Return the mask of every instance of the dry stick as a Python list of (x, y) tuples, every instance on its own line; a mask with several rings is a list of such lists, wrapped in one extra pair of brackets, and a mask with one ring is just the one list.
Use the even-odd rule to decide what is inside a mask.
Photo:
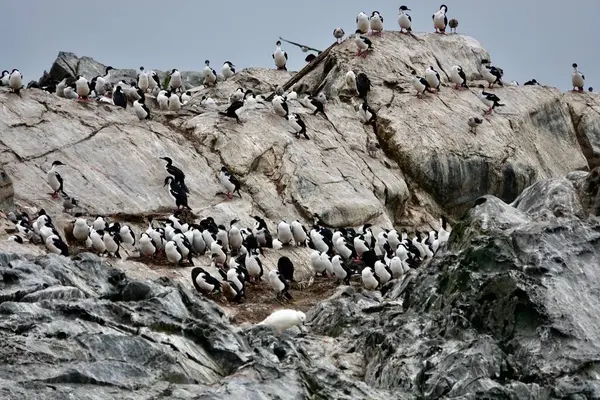
[[(295, 75), (287, 82), (283, 86), (283, 90), (286, 91), (292, 87), (305, 76), (309, 73), (313, 71), (326, 57), (331, 50), (333, 48), (337, 46), (337, 43), (333, 43), (331, 46), (326, 49), (320, 54), (311, 62), (307, 65)], [(264, 100), (271, 102), (275, 95), (275, 91)]]

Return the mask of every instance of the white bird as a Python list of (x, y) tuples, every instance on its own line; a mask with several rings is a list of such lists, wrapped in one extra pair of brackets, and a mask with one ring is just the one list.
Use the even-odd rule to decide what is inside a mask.
[(62, 241), (58, 235), (53, 234), (49, 236), (45, 239), (45, 244), (48, 250), (52, 253), (56, 254), (60, 254), (64, 256), (69, 256), (67, 245)]
[(168, 261), (173, 264), (179, 264), (183, 257), (179, 248), (176, 243), (177, 242), (172, 241), (168, 241), (165, 246), (165, 254)]
[(279, 310), (274, 312), (261, 322), (258, 325), (268, 326), (276, 330), (280, 334), (284, 331), (295, 326), (299, 326), (303, 324), (306, 319), (304, 312), (287, 309)]
[(65, 97), (64, 91), (67, 86), (67, 79), (66, 77), (57, 84), (56, 89), (56, 95), (63, 98)]
[(448, 10), (447, 6), (445, 5), (441, 5), (439, 10), (432, 16), (433, 21), (435, 30), (436, 33), (440, 33), (445, 34), (446, 26), (447, 28), (448, 20), (446, 14)]
[(273, 109), (276, 114), (281, 117), (285, 117), (288, 115), (289, 109), (286, 101), (284, 97), (282, 96), (277, 95), (273, 98), (272, 103)]
[(205, 63), (205, 67), (203, 71), (204, 79), (204, 85), (206, 86), (215, 84), (217, 80), (217, 75), (215, 70), (210, 67), (210, 61), (206, 59)]
[(433, 66), (429, 66), (425, 71), (425, 77), (430, 87), (430, 89), (435, 89), (437, 93), (438, 90), (439, 92), (440, 84), (441, 86), (440, 76)]
[(64, 90), (64, 97), (67, 99), (73, 100), (78, 98), (78, 96), (75, 89), (73, 87), (69, 86), (67, 86)]
[(362, 280), (364, 287), (368, 290), (375, 290), (379, 286), (379, 282), (370, 267), (366, 267), (362, 270), (361, 277), (362, 275)]
[(413, 86), (417, 92), (417, 97), (420, 97), (426, 92), (424, 91), (428, 91), (430, 87), (428, 82), (425, 78), (418, 76), (416, 71), (412, 69), (412, 73), (413, 77), (411, 82)]
[[(406, 11), (412, 11), (409, 9), (404, 5), (399, 8), (398, 23), (401, 29), (400, 33), (410, 33), (412, 30), (411, 25), (412, 27), (412, 21), (411, 16), (406, 13)], [(406, 32), (403, 31), (406, 30)]]
[(585, 77), (582, 72), (581, 73), (578, 69), (578, 65), (575, 63), (573, 63), (572, 66), (573, 67), (572, 78), (573, 91), (576, 91), (583, 92), (585, 81)]
[(222, 67), (221, 72), (221, 73), (225, 79), (226, 80), (233, 76), (235, 73), (235, 65), (229, 61), (225, 61)]
[(147, 72), (147, 74), (149, 83), (148, 88), (151, 92), (153, 92), (155, 88), (160, 88), (160, 83), (159, 78), (156, 72), (152, 70), (151, 70)]
[(388, 281), (392, 279), (392, 274), (389, 268), (383, 261), (379, 260), (375, 262), (374, 270), (375, 268), (375, 274), (379, 277), (379, 281), (382, 285), (387, 283)]
[(23, 77), (21, 73), (17, 69), (13, 69), (9, 77), (8, 82), (10, 87), (14, 93), (19, 94), (20, 94), (20, 91), (23, 86)]
[(139, 240), (138, 246), (139, 250), (142, 255), (148, 257), (153, 256), (157, 253), (158, 248), (156, 244), (152, 238), (147, 234), (149, 233), (143, 232)]
[(356, 78), (356, 77), (355, 73), (351, 70), (349, 71), (348, 71), (345, 78), (345, 82), (348, 89), (354, 93), (358, 93)]
[(133, 102), (133, 108), (135, 113), (139, 120), (149, 119), (150, 117), (150, 112), (146, 105), (145, 104), (145, 97), (140, 98), (140, 99)]
[(307, 233), (305, 229), (301, 223), (297, 220), (296, 220), (291, 223), (291, 228), (293, 236), (294, 241), (296, 246), (302, 245), (306, 246), (307, 237)]
[(92, 228), (89, 235), (93, 249), (100, 254), (104, 253), (106, 251), (106, 247), (102, 237), (104, 233), (101, 229), (98, 231)]
[(174, 92), (178, 89), (181, 89), (183, 83), (182, 80), (181, 74), (177, 69), (173, 69), (170, 74), (170, 82), (169, 84), (172, 92)]
[(321, 274), (321, 275), (325, 276), (326, 270), (326, 264), (322, 261), (320, 252), (316, 250), (315, 249), (312, 253), (311, 251), (310, 259), (312, 268), (315, 273), (315, 275)]
[(287, 70), (286, 66), (288, 58), (288, 57), (287, 53), (282, 50), (281, 47), (281, 41), (277, 41), (276, 44), (276, 49), (272, 55), (273, 58), (276, 66), (278, 70)]
[(373, 35), (381, 36), (383, 31), (383, 23), (384, 19), (383, 18), (378, 11), (373, 11), (371, 16), (370, 19), (370, 27)]
[(202, 105), (207, 108), (216, 109), (217, 105), (215, 101), (215, 100), (210, 97), (203, 96), (201, 100), (201, 105)]
[(355, 43), (358, 49), (357, 56), (366, 56), (371, 48), (372, 46), (372, 42), (367, 38), (363, 36), (361, 36), (361, 32), (358, 28), (355, 33)]
[(489, 108), (486, 112), (486, 114), (491, 114), (496, 107), (500, 107), (505, 105), (501, 103), (500, 104), (500, 99), (494, 94), (486, 92), (485, 93), (485, 89), (483, 85), (479, 85), (479, 87), (482, 91), (479, 97), (483, 104), (484, 104)]
[(287, 245), (291, 243), (293, 239), (292, 231), (291, 230), (291, 226), (285, 221), (283, 220), (278, 224), (277, 229), (277, 238), (283, 245)]
[(54, 161), (51, 168), (47, 174), (47, 181), (49, 185), (53, 191), (52, 197), (57, 198), (59, 192), (65, 195), (63, 187), (63, 179), (60, 174), (56, 170), (58, 166), (62, 166), (66, 165), (59, 161)]
[(144, 66), (141, 66), (137, 78), (137, 84), (138, 88), (144, 92), (148, 91), (149, 85), (149, 78), (147, 74), (144, 70)]
[(335, 255), (331, 260), (333, 272), (338, 279), (343, 281), (348, 286), (350, 277), (350, 272), (346, 265), (342, 261), (340, 255)]
[(79, 241), (79, 242), (83, 242), (87, 240), (89, 236), (90, 228), (87, 223), (87, 221), (83, 218), (77, 218), (74, 223), (72, 232), (75, 239)]
[(190, 91), (187, 91), (181, 95), (181, 99), (182, 105), (184, 105), (188, 103), (192, 96)]
[(496, 82), (498, 85), (503, 86), (502, 78), (503, 74), (503, 70), (490, 64), (490, 60), (485, 59), (481, 61), (480, 73), (484, 79), (488, 82), (488, 87), (491, 89)]
[(169, 99), (167, 96), (167, 91), (165, 90), (161, 90), (158, 94), (156, 98), (158, 104), (160, 109), (163, 110), (167, 110), (169, 105)]
[(0, 86), (9, 86), (10, 73), (6, 70), (4, 70), (3, 72), (2, 70), (2, 75), (0, 77)]
[(307, 134), (306, 130), (306, 126), (304, 122), (300, 117), (298, 114), (292, 113), (287, 116), (287, 119), (290, 126), (293, 130), (295, 135), (298, 139), (302, 134), (306, 139), (310, 140), (309, 136)]
[(181, 104), (180, 99), (178, 95), (174, 93), (167, 92), (166, 96), (168, 97), (168, 107), (169, 111), (171, 111), (178, 112), (181, 108)]
[(466, 75), (463, 70), (461, 66), (457, 65), (455, 65), (451, 68), (450, 75), (450, 79), (455, 85), (455, 89), (468, 88)]
[(370, 25), (369, 21), (369, 17), (363, 12), (361, 12), (357, 15), (356, 19), (357, 29), (357, 33), (364, 34), (368, 33)]
[(79, 97), (78, 98), (82, 100), (87, 100), (91, 91), (88, 80), (82, 76), (78, 76), (76, 81), (75, 83), (76, 87), (76, 91)]

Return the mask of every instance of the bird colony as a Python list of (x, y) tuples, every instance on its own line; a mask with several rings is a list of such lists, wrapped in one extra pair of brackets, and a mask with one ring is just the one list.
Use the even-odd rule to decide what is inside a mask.
[[(192, 218), (184, 172), (176, 166), (170, 157), (165, 156), (165, 187), (173, 198), (176, 209), (173, 214), (160, 220), (148, 219), (146, 231), (136, 233), (129, 225), (100, 216), (90, 221), (77, 212), (77, 200), (64, 192), (64, 180), (59, 171), (64, 164), (56, 160), (45, 177), (55, 200), (62, 194), (64, 211), (74, 214), (69, 242), (59, 232), (43, 208), (33, 217), (24, 212), (8, 214), (19, 232), (8, 240), (43, 244), (49, 252), (69, 256), (72, 252), (70, 247), (77, 246), (107, 257), (120, 257), (123, 250), (149, 260), (163, 259), (174, 266), (191, 266), (191, 282), (198, 292), (210, 298), (223, 293), (232, 304), (245, 301), (246, 285), (268, 285), (281, 303), (293, 301), (294, 263), (287, 255), (279, 257), (276, 269), (266, 273), (261, 258), (264, 249), (279, 251), (287, 246), (311, 248), (310, 263), (318, 279), (332, 279), (347, 285), (355, 278), (368, 290), (377, 290), (393, 279), (401, 279), (413, 269), (421, 267), (449, 240), (450, 229), (442, 216), (439, 229), (427, 232), (385, 229), (376, 232), (370, 224), (357, 228), (349, 227), (332, 230), (316, 215), (308, 228), (298, 220), (279, 222), (273, 234), (261, 216), (253, 216), (254, 227), (241, 227), (238, 219), (216, 222), (212, 217)], [(126, 112), (129, 107), (141, 121), (153, 117), (146, 103), (146, 95), (152, 95), (161, 111), (179, 112), (195, 94), (185, 89), (180, 71), (172, 68), (163, 84), (155, 71), (139, 68), (137, 80), (127, 83), (110, 79), (113, 68), (108, 66), (104, 74), (93, 77), (70, 76), (41, 88), (63, 98), (85, 102), (96, 101), (120, 107)], [(293, 91), (286, 92), (279, 86), (271, 101), (272, 112), (288, 121), (291, 132), (298, 138), (311, 139), (306, 124), (297, 113), (290, 112), (289, 102), (295, 101), (310, 111), (310, 115), (327, 119), (326, 111), (327, 99), (324, 93), (313, 96)], [(362, 11), (356, 16), (356, 32), (348, 39), (355, 43), (358, 57), (367, 57), (377, 50), (377, 41), (384, 33), (384, 17), (376, 10), (369, 16)], [(479, 85), (479, 98), (486, 108), (484, 114), (489, 117), (498, 107), (504, 106), (498, 93), (504, 85), (503, 70), (484, 58), (480, 65), (480, 75), (488, 85)], [(260, 103), (265, 106), (265, 97), (255, 94), (251, 88), (238, 88), (231, 97), (229, 105), (219, 105), (210, 97), (202, 96), (201, 106), (243, 124), (240, 114), (243, 109)], [(362, 101), (356, 114), (362, 123), (372, 125), (376, 129), (377, 115), (367, 102), (372, 83), (364, 72), (347, 71), (345, 83)], [(441, 85), (440, 73), (430, 65), (421, 75), (413, 69), (412, 86), (418, 98), (439, 93)], [(279, 332), (304, 322), (306, 316), (300, 311), (278, 310), (260, 324), (271, 326)], [(206, 59), (203, 71), (204, 86), (215, 86), (235, 75), (235, 65), (229, 61), (224, 62), (218, 74)], [(224, 165), (220, 172), (220, 182), (227, 200), (235, 201), (234, 196), (242, 197), (240, 182)], [(445, 35), (448, 27), (455, 33), (459, 21), (447, 18), (448, 6), (443, 5), (431, 16), (435, 33)], [(2, 72), (0, 84), (20, 96), (23, 89), (23, 77), (17, 69)], [(399, 8), (397, 22), (401, 34), (413, 36), (411, 10), (404, 5)], [(454, 90), (469, 89), (469, 83), (461, 65), (453, 65), (449, 75)], [(285, 71), (289, 56), (282, 48), (282, 41), (277, 41), (272, 57), (276, 69)], [(572, 76), (573, 91), (584, 91), (585, 77), (574, 62)], [(483, 120), (474, 115), (467, 120), (469, 131), (474, 133)], [(345, 38), (344, 29), (336, 28), (332, 33), (338, 44)], [(367, 141), (368, 154), (375, 156), (379, 143)], [(216, 268), (216, 277), (198, 264)], [(538, 85), (534, 79), (524, 85)]]

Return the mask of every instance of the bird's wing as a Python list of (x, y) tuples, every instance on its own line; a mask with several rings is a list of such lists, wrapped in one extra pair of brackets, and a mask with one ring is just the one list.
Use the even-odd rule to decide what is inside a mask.
[(366, 44), (369, 46), (373, 45), (372, 44), (372, 43), (368, 38), (361, 36), (361, 38), (364, 42)]
[(411, 21), (412, 23), (412, 19), (410, 15), (406, 14), (410, 22)]

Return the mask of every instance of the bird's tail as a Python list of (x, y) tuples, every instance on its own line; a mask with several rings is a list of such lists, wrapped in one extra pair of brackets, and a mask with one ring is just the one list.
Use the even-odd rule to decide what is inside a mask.
[(496, 103), (495, 106), (498, 107), (502, 107), (506, 105), (501, 103), (500, 103)]
[(220, 115), (227, 116), (227, 113), (219, 111), (218, 114)]

